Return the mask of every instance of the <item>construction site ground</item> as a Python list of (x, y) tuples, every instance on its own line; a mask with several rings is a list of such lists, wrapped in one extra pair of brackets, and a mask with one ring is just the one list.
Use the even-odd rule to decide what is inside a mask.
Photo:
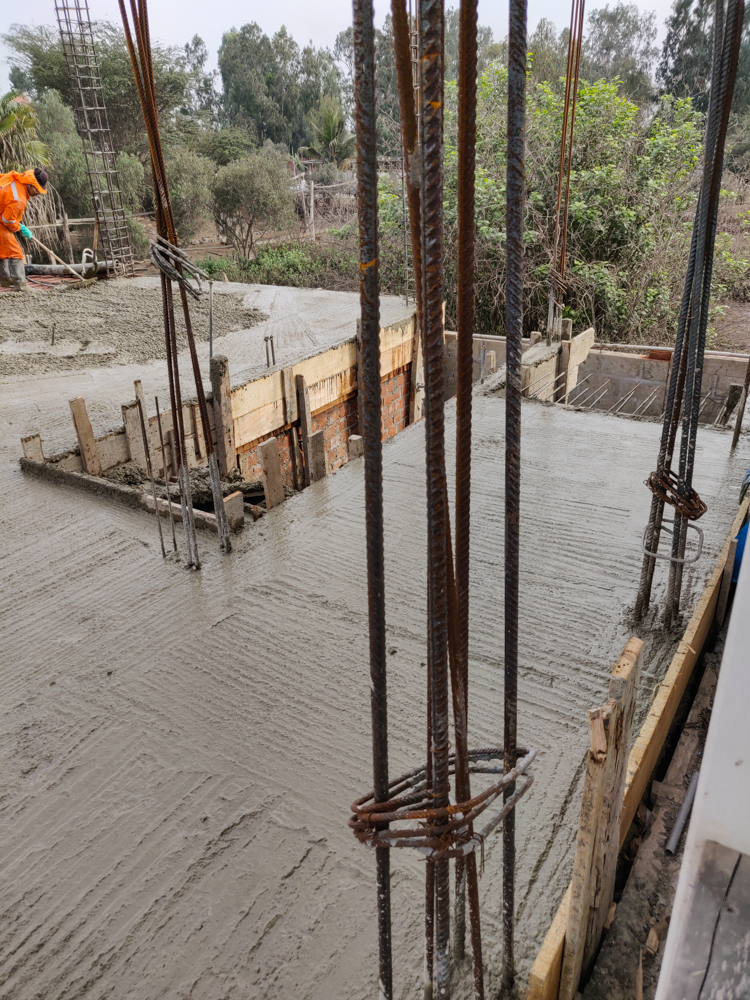
[[(347, 830), (348, 805), (372, 785), (362, 460), (355, 461), (282, 504), (236, 537), (232, 556), (222, 556), (213, 535), (199, 536), (204, 569), (192, 573), (160, 555), (156, 525), (149, 515), (20, 473), (20, 437), (42, 429), (46, 454), (71, 445), (69, 399), (84, 394), (96, 431), (115, 423), (137, 377), (149, 392), (164, 390), (165, 364), (154, 361), (8, 377), (0, 381), (3, 658), (0, 681), (3, 699), (0, 975), (6, 1000), (72, 996), (356, 1000), (374, 995), (377, 968), (374, 857)], [(635, 594), (650, 495), (642, 483), (654, 466), (660, 426), (527, 403), (523, 405), (519, 741), (538, 748), (535, 784), (518, 808), (518, 956), (522, 982), (570, 878), (591, 707), (603, 701), (612, 664), (632, 632), (626, 616)], [(402, 431), (384, 447), (391, 774), (419, 765), (425, 755), (425, 481), (423, 424)], [(502, 742), (504, 400), (475, 394), (472, 486), (470, 733), (473, 747)], [(263, 371), (270, 322), (279, 363), (353, 335), (356, 295), (253, 286), (224, 286), (270, 318), (216, 345), (231, 358), (232, 381)], [(704, 555), (685, 575), (685, 605), (692, 606), (715, 562), (737, 507), (738, 485), (750, 455), (746, 436), (731, 458), (727, 432), (700, 430), (694, 484), (706, 502)], [(396, 997), (415, 996), (422, 973), (423, 864), (404, 850), (392, 858)], [(500, 967), (501, 841), (487, 841), (480, 886), (489, 984)], [(676, 642), (649, 618), (638, 724)], [(448, 462), (454, 464), (455, 407), (447, 404)], [(654, 604), (659, 605), (665, 575), (659, 566)], [(456, 995), (471, 994), (468, 966)], [(390, 300), (383, 313), (404, 311), (403, 301)]]

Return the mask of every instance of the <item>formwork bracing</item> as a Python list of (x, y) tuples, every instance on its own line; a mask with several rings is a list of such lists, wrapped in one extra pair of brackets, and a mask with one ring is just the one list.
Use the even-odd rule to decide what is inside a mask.
[(133, 274), (134, 254), (124, 210), (112, 134), (108, 122), (87, 0), (54, 0), (63, 49), (69, 71), (78, 131), (81, 136), (101, 243), (108, 269), (127, 274)]
[[(419, 327), (424, 360), (427, 546), (427, 690), (425, 762), (394, 780), (389, 775), (379, 334), (376, 91), (372, 0), (354, 0), (355, 103), (360, 263), (361, 339), (373, 763), (373, 790), (354, 801), (349, 825), (359, 840), (376, 850), (380, 996), (393, 998), (390, 879), (390, 849), (411, 846), (425, 857), (425, 1000), (449, 1000), (451, 988), (451, 938), (456, 962), (464, 957), (467, 898), (469, 907), (475, 1000), (485, 998), (476, 853), (492, 832), (503, 825), (503, 982), (510, 989), (515, 977), (514, 947), (515, 805), (534, 781), (529, 769), (536, 751), (517, 746), (517, 713), (520, 455), (526, 33), (526, 0), (512, 0), (509, 39), (507, 214), (508, 275), (506, 321), (507, 347), (506, 436), (504, 745), (469, 750), (468, 691), (471, 435), (475, 201), (474, 156), (476, 125), (477, 0), (462, 0), (460, 11), (458, 144), (459, 180), (458, 361), (457, 384), (456, 534), (453, 546), (446, 471), (444, 399), (443, 252), (444, 0), (419, 0), (416, 17), (418, 87), (414, 82), (410, 20), (404, 0), (393, 0), (392, 17)], [(455, 862), (454, 911), (451, 915), (450, 860)], [(454, 749), (451, 753), (450, 712), (452, 707)]]

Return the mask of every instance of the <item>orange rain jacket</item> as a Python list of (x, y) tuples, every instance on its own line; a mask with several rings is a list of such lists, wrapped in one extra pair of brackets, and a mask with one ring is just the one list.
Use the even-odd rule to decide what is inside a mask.
[(13, 171), (0, 175), (0, 259), (12, 258), (25, 260), (25, 256), (18, 241), (13, 234), (19, 231), (28, 200), (27, 186), (32, 185), (41, 193), (46, 193), (46, 189), (41, 186), (34, 175), (34, 169), (21, 172)]

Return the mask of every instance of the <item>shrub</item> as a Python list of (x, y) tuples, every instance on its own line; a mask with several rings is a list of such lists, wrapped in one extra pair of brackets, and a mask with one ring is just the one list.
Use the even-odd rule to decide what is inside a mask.
[(228, 238), (238, 257), (247, 258), (252, 254), (256, 240), (271, 229), (280, 229), (291, 225), (294, 219), (294, 197), (291, 187), (291, 180), (284, 160), (274, 152), (264, 150), (231, 162), (216, 173), (211, 189), (214, 218), (219, 232)]
[(210, 199), (210, 187), (215, 170), (213, 162), (207, 158), (183, 148), (177, 147), (168, 154), (165, 163), (171, 203), (178, 235), (183, 242), (194, 236), (203, 221), (209, 217)]

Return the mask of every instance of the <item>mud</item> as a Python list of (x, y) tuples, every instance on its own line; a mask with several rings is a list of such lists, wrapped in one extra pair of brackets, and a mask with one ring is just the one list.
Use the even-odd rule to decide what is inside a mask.
[[(68, 399), (82, 390), (99, 422), (110, 413), (113, 386), (132, 384), (132, 369), (5, 383), (0, 399), (2, 496), (2, 724), (3, 796), (0, 802), (0, 975), (4, 1000), (75, 996), (282, 1000), (356, 1000), (377, 995), (374, 859), (347, 830), (348, 804), (372, 784), (362, 463), (358, 460), (287, 501), (236, 537), (232, 556), (222, 557), (214, 540), (200, 539), (204, 569), (197, 575), (161, 559), (153, 518), (111, 502), (21, 475), (16, 464), (20, 436), (49, 426), (52, 439), (68, 435)], [(640, 570), (640, 538), (650, 502), (643, 483), (656, 455), (659, 427), (527, 404), (523, 408), (520, 741), (539, 748), (535, 785), (518, 811), (518, 960), (523, 981), (569, 878), (587, 734), (586, 712), (604, 697), (609, 670), (631, 632), (626, 619)], [(392, 438), (384, 451), (391, 768), (394, 776), (424, 758), (425, 545), (423, 425)], [(471, 687), (471, 743), (486, 746), (502, 738), (503, 400), (477, 397), (474, 423)], [(698, 443), (696, 487), (708, 503), (704, 557), (686, 576), (688, 605), (697, 598), (736, 511), (738, 483), (750, 456), (747, 437), (730, 458), (728, 436), (703, 429)], [(422, 972), (422, 864), (409, 852), (393, 852), (393, 891), (396, 997), (415, 997)], [(501, 843), (488, 842), (481, 891), (489, 988), (496, 986), (501, 954)], [(641, 714), (669, 659), (674, 639), (657, 632), (648, 639)], [(447, 421), (451, 462), (456, 413), (449, 403)], [(470, 995), (468, 968), (460, 973), (456, 996)], [(660, 566), (656, 589), (657, 603), (666, 582)]]
[[(148, 283), (122, 279), (95, 282), (85, 286), (63, 285), (51, 292), (32, 291), (24, 295), (0, 295), (0, 376), (31, 373), (47, 373), (114, 364), (141, 363), (157, 358), (166, 358), (159, 280)], [(214, 295), (214, 329), (218, 335), (248, 329), (267, 316), (244, 304), (244, 296), (236, 293)], [(208, 341), (208, 295), (198, 301), (190, 300), (191, 319), (197, 341)], [(181, 351), (188, 346), (182, 309), (175, 309), (178, 346)]]

